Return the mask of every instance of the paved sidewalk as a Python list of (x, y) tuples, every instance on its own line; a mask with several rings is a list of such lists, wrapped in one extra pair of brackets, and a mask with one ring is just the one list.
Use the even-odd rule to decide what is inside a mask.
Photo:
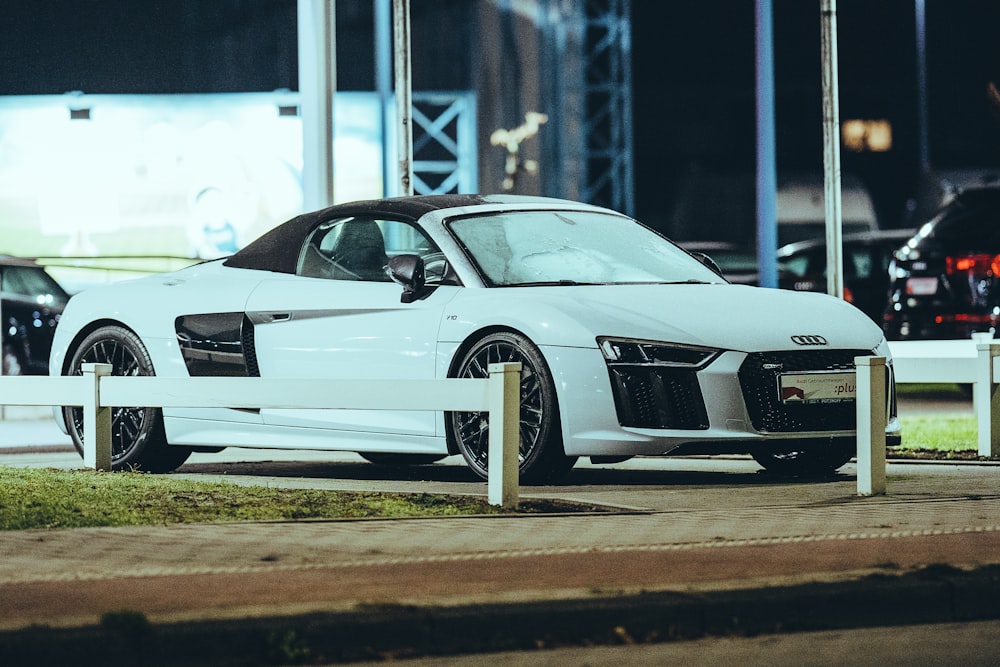
[[(584, 642), (642, 641), (716, 633), (751, 633), (791, 629), (1000, 618), (1000, 466), (889, 463), (887, 497), (858, 498), (853, 466), (822, 480), (782, 480), (760, 472), (752, 460), (739, 458), (638, 460), (616, 466), (580, 466), (562, 486), (522, 488), (522, 495), (564, 499), (606, 506), (606, 513), (399, 520), (288, 522), (14, 532), (0, 539), (0, 652), (9, 664), (249, 664), (288, 662), (303, 651), (329, 662)], [(239, 451), (230, 457), (194, 457), (180, 475), (239, 483), (409, 492), (484, 493), (486, 486), (449, 461), (408, 473), (377, 468), (352, 455)], [(0, 449), (0, 465), (79, 466), (73, 452)]]

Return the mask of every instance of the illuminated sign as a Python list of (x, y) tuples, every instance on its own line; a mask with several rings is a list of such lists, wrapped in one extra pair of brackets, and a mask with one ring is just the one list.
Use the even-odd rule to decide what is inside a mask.
[(845, 149), (855, 152), (886, 152), (892, 148), (892, 126), (888, 120), (881, 119), (879, 120), (848, 120), (843, 122), (841, 126), (842, 141)]
[[(0, 253), (29, 256), (149, 255), (210, 258), (228, 254), (279, 223), (301, 212), (302, 132), (297, 93), (263, 93), (195, 95), (85, 95), (0, 97)], [(376, 93), (337, 92), (334, 108), (334, 191), (337, 202), (378, 197), (383, 193), (380, 106)]]

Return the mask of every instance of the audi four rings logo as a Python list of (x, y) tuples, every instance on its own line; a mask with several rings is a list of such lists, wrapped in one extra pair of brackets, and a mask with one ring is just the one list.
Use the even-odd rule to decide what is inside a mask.
[(794, 335), (790, 338), (795, 344), (803, 346), (823, 346), (828, 345), (828, 341), (823, 336), (817, 335)]

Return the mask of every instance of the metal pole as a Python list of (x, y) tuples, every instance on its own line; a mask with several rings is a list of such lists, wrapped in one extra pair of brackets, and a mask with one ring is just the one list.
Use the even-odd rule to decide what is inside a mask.
[(841, 193), (841, 173), (839, 144), (840, 138), (838, 77), (837, 66), (837, 43), (836, 0), (821, 0), (822, 46), (823, 135), (824, 141), (824, 176), (827, 270), (827, 290), (830, 295), (843, 299), (842, 220)]
[(917, 69), (918, 115), (918, 135), (919, 157), (921, 173), (927, 173), (930, 169), (927, 88), (926, 47), (926, 15), (925, 0), (915, 0), (916, 43)]
[(772, 0), (756, 0), (756, 47), (757, 159), (756, 199), (757, 203), (757, 247), (759, 286), (777, 288), (777, 199), (775, 138)]
[(392, 90), (392, 52), (391, 39), (392, 25), (390, 0), (374, 0), (374, 17), (376, 41), (375, 52), (375, 83), (379, 99), (381, 144), (382, 150), (382, 193), (388, 197), (392, 170), (392, 164), (388, 148), (389, 126), (388, 116)]
[(303, 134), (303, 205), (308, 211), (328, 206), (334, 202), (333, 172), (333, 109), (335, 85), (335, 0), (298, 0), (298, 43), (299, 85)]
[(413, 194), (412, 165), (413, 160), (411, 102), (410, 36), (409, 0), (393, 0), (394, 56), (395, 74), (396, 110), (398, 127), (397, 150), (401, 195), (408, 196)]

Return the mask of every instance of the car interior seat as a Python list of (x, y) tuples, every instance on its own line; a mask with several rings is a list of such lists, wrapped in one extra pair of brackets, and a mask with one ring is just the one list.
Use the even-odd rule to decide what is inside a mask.
[(389, 281), (385, 268), (388, 262), (383, 235), (375, 221), (371, 220), (352, 220), (345, 223), (332, 250), (332, 274), (330, 278), (344, 280)]

